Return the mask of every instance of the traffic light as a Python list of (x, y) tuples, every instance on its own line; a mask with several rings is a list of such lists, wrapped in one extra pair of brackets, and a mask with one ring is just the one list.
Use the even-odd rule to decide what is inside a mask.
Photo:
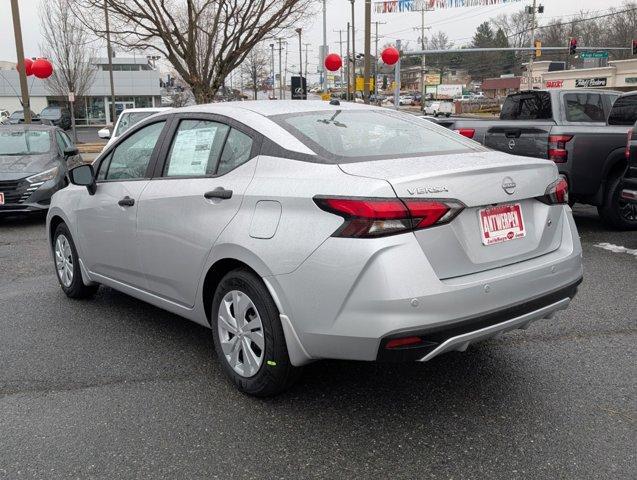
[(632, 55), (637, 55), (637, 40), (632, 40)]
[(569, 55), (575, 55), (577, 50), (577, 39), (575, 38), (571, 38), (569, 44)]
[(541, 40), (535, 40), (534, 42), (535, 50), (534, 54), (534, 58), (538, 58), (541, 57), (542, 51), (541, 52), (541, 47), (542, 45)]

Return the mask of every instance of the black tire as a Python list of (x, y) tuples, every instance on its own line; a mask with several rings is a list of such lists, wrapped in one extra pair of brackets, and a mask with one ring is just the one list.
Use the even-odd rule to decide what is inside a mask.
[[(273, 396), (286, 390), (296, 381), (302, 369), (293, 366), (290, 362), (283, 330), (279, 316), (279, 312), (265, 285), (259, 277), (247, 269), (238, 269), (230, 272), (224, 276), (218, 285), (212, 301), (211, 316), (211, 325), (215, 349), (223, 370), (226, 375), (241, 392), (258, 397), (264, 397)], [(235, 290), (247, 295), (254, 305), (261, 320), (264, 343), (261, 364), (256, 373), (249, 377), (241, 375), (235, 371), (223, 351), (221, 344), (219, 328), (219, 314), (222, 301), (227, 294)]]
[(446, 113), (445, 115), (448, 119), (451, 115), (450, 113)]
[(609, 178), (603, 206), (598, 207), (598, 212), (604, 223), (613, 228), (623, 230), (637, 230), (637, 216), (634, 207), (631, 207), (627, 201), (621, 199), (620, 195), (622, 187), (622, 175), (618, 175)]
[[(57, 277), (61, 287), (68, 298), (81, 299), (93, 297), (100, 285), (95, 284), (86, 286), (83, 282), (79, 262), (79, 257), (72, 237), (68, 228), (65, 223), (60, 223), (56, 229), (53, 238), (54, 260), (54, 265)], [(55, 249), (58, 238), (63, 235), (68, 242), (71, 252), (73, 277), (69, 285), (65, 285), (61, 277), (61, 275), (56, 265), (55, 255)]]

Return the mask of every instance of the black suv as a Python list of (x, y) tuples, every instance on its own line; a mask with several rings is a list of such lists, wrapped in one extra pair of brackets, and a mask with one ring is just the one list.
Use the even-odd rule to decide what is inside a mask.
[(71, 127), (71, 118), (70, 113), (68, 109), (60, 106), (49, 106), (42, 110), (39, 116), (43, 123), (49, 122), (53, 125), (61, 128), (64, 130), (69, 130)]

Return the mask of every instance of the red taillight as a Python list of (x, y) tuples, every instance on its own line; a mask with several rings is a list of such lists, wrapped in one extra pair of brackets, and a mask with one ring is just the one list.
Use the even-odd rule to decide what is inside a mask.
[(545, 193), (542, 197), (538, 197), (538, 200), (550, 205), (555, 204), (563, 204), (568, 203), (568, 182), (564, 177), (560, 177), (560, 178), (548, 186)]
[(630, 145), (633, 133), (633, 129), (632, 128), (628, 130), (627, 135), (627, 140), (625, 150), (625, 157), (628, 161), (630, 158)]
[(475, 129), (463, 128), (459, 128), (461, 129), (455, 129), (454, 131), (458, 133), (463, 136), (464, 136), (470, 139), (473, 139), (475, 133)]
[(452, 220), (465, 206), (459, 202), (445, 200), (368, 198), (336, 197), (330, 197), (316, 196), (313, 201), (323, 210), (343, 217), (345, 221), (333, 235), (340, 237), (372, 238), (426, 228), (446, 223)]
[(391, 349), (404, 347), (417, 345), (422, 343), (422, 338), (415, 336), (411, 336), (409, 337), (405, 337), (393, 339), (389, 340), (385, 346), (386, 349)]
[(569, 135), (550, 135), (548, 138), (548, 158), (556, 163), (565, 163), (568, 158), (568, 153), (566, 149), (566, 144), (574, 137)]

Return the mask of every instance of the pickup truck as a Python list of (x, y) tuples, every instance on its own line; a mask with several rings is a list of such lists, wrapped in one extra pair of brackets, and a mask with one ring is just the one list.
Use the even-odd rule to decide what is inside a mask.
[(621, 92), (591, 89), (574, 89), (570, 90), (540, 90), (526, 91), (510, 95), (505, 99), (499, 119), (489, 120), (461, 118), (444, 122), (445, 126), (479, 142), (490, 148), (518, 155), (548, 159), (555, 162), (561, 174), (567, 178), (571, 203), (578, 202), (597, 206), (601, 218), (610, 226), (621, 229), (634, 228), (634, 224), (626, 220), (620, 213), (620, 181), (626, 169), (627, 162), (625, 153), (628, 131), (637, 118), (613, 122), (612, 109)]

